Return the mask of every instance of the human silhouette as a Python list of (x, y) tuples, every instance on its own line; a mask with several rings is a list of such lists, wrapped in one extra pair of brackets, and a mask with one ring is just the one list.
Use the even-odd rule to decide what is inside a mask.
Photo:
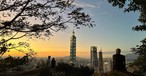
[(53, 75), (54, 76), (55, 72), (56, 61), (54, 57), (51, 62), (51, 68)]
[(51, 67), (51, 56), (48, 56), (47, 63), (48, 68), (50, 69)]
[(116, 54), (113, 55), (113, 70), (122, 71), (120, 72), (125, 72), (126, 71), (125, 60), (125, 56), (120, 54), (121, 53), (121, 49), (117, 48), (116, 50)]
[(53, 76), (51, 70), (51, 56), (48, 56), (47, 63), (47, 67), (45, 67), (41, 68), (40, 73), (38, 76)]

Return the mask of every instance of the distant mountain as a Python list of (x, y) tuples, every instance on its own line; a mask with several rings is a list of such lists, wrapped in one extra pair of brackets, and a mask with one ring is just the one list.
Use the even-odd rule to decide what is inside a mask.
[(137, 59), (138, 55), (136, 55), (131, 53), (129, 54), (124, 55), (126, 56), (127, 60), (133, 60)]

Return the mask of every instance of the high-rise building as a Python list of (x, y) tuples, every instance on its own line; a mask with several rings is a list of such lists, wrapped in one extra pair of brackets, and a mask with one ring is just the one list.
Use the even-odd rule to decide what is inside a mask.
[(103, 73), (104, 72), (103, 67), (103, 59), (102, 52), (102, 48), (99, 53), (99, 73)]
[(103, 66), (104, 72), (108, 72), (112, 70), (112, 58), (104, 58), (103, 61)]
[(91, 55), (91, 62), (90, 60), (91, 64), (90, 62), (91, 66), (92, 67), (93, 67), (96, 71), (98, 67), (98, 63), (97, 52), (97, 47), (95, 46), (91, 46), (90, 50), (91, 54), (90, 57)]
[(70, 42), (70, 62), (74, 64), (75, 64), (76, 60), (76, 39), (75, 32), (73, 30)]

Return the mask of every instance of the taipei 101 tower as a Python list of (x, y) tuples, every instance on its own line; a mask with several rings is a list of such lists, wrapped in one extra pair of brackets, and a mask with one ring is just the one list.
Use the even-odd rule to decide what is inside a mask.
[(75, 32), (73, 30), (70, 42), (70, 62), (74, 64), (75, 64), (76, 60), (76, 39)]

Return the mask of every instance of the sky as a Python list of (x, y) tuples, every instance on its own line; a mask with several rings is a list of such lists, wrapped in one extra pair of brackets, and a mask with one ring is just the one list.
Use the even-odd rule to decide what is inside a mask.
[[(130, 53), (130, 48), (134, 47), (138, 44), (140, 44), (140, 41), (145, 38), (146, 33), (143, 31), (133, 31), (132, 28), (133, 27), (141, 23), (138, 22), (139, 13), (138, 12), (134, 12), (124, 13), (123, 10), (125, 9), (120, 9), (116, 7), (112, 7), (112, 5), (105, 0), (75, 0), (74, 5), (84, 8), (84, 11), (90, 15), (93, 21), (95, 21), (96, 26), (91, 28), (82, 26), (80, 29), (76, 29), (71, 26), (67, 30), (56, 32), (53, 33), (53, 37), (52, 35), (49, 40), (31, 39), (31, 40), (26, 38), (20, 39), (16, 41), (23, 41), (25, 40), (30, 43), (31, 47), (37, 52), (37, 57), (46, 57), (50, 55), (51, 56), (58, 57), (69, 56), (70, 50), (70, 37), (72, 34), (73, 29), (75, 31), (75, 35), (77, 38), (77, 48), (76, 46), (77, 56), (80, 57), (89, 58), (90, 56), (90, 47), (93, 46), (97, 46), (97, 51), (99, 52), (101, 49), (102, 47), (103, 56), (106, 57), (110, 57), (115, 53), (115, 49), (117, 48), (121, 48), (122, 52), (122, 54), (125, 54)], [(20, 56), (22, 55), (21, 53), (16, 51), (13, 51), (6, 54), (7, 55), (11, 54), (12, 55)]]

